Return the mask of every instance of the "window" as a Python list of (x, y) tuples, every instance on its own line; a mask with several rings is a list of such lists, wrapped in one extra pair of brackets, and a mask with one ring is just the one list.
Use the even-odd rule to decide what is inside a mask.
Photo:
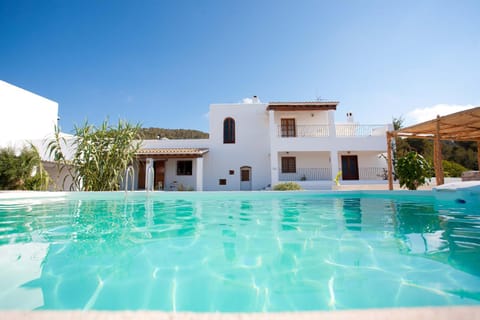
[(177, 161), (177, 175), (192, 175), (192, 162), (191, 160), (188, 160), (184, 161)]
[(281, 158), (282, 162), (282, 169), (281, 167), (282, 173), (296, 173), (296, 158), (294, 157), (283, 157)]
[(230, 143), (235, 143), (235, 120), (231, 118), (227, 118), (224, 120), (223, 135), (224, 142), (225, 144)]
[(281, 136), (284, 137), (296, 137), (296, 132), (295, 119), (281, 119)]
[(227, 180), (225, 179), (219, 179), (219, 185), (226, 185), (227, 184)]

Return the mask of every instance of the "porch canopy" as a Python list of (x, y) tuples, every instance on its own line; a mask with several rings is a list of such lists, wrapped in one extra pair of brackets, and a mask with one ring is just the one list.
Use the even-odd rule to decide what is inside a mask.
[(142, 148), (136, 153), (136, 157), (140, 159), (151, 158), (155, 160), (159, 160), (169, 158), (200, 158), (209, 151), (207, 148)]
[(268, 105), (267, 110), (286, 111), (303, 111), (326, 110), (335, 110), (339, 102), (335, 101), (318, 101), (314, 102), (269, 102)]
[[(470, 109), (444, 116), (439, 116), (435, 119), (404, 128), (394, 131), (387, 132), (388, 173), (389, 189), (393, 191), (392, 162), (392, 146), (391, 142), (392, 138), (401, 137), (423, 139), (429, 139), (434, 141), (434, 162), (436, 181), (437, 185), (444, 184), (444, 176), (442, 162), (441, 145), (440, 140), (461, 141), (477, 141), (477, 150), (480, 150), (480, 107)], [(478, 152), (478, 162), (480, 166), (480, 152)]]

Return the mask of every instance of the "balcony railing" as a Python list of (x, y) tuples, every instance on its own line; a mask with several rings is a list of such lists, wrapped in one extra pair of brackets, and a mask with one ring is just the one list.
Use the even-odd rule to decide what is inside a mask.
[[(378, 136), (385, 136), (388, 129), (388, 125), (370, 125), (348, 124), (339, 124), (335, 126), (335, 133), (337, 137), (355, 137)], [(329, 137), (329, 125), (296, 125), (293, 129), (293, 127), (286, 129), (279, 125), (277, 128), (277, 133), (278, 137), (286, 138), (305, 137)]]
[(387, 178), (387, 173), (385, 168), (375, 167), (361, 167), (363, 168), (359, 168), (359, 179), (362, 180), (386, 180)]
[(286, 138), (289, 137), (329, 137), (329, 125), (297, 125), (294, 127), (288, 128), (288, 130), (280, 125), (278, 127), (278, 136)]
[(279, 181), (301, 181), (305, 180), (312, 181), (327, 180), (331, 180), (332, 178), (331, 172), (331, 168), (297, 168), (297, 173), (279, 173)]
[(376, 136), (384, 136), (388, 130), (388, 125), (369, 125), (347, 124), (336, 125), (336, 135), (339, 137), (355, 137)]
[[(331, 168), (297, 168), (297, 173), (279, 173), (279, 181), (313, 181), (328, 180), (332, 180)], [(360, 167), (359, 170), (359, 180), (382, 180), (386, 179), (386, 169), (379, 167)]]

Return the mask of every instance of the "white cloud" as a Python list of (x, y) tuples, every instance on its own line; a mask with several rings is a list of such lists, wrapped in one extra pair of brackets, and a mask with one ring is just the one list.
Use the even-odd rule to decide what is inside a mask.
[(430, 120), (435, 119), (438, 115), (443, 116), (457, 112), (473, 108), (473, 105), (456, 105), (442, 104), (438, 104), (430, 107), (417, 108), (407, 113), (405, 117), (406, 124), (409, 125), (427, 121)]
[(253, 103), (253, 99), (251, 98), (243, 98), (242, 101), (242, 103), (247, 104), (251, 104)]

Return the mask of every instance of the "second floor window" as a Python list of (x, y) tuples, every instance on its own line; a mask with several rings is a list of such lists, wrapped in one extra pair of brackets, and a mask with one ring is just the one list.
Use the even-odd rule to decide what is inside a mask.
[(296, 130), (295, 119), (293, 118), (291, 119), (281, 119), (281, 136), (284, 137), (296, 137)]
[(223, 139), (224, 143), (235, 143), (235, 120), (232, 118), (227, 118), (224, 120), (223, 135)]

